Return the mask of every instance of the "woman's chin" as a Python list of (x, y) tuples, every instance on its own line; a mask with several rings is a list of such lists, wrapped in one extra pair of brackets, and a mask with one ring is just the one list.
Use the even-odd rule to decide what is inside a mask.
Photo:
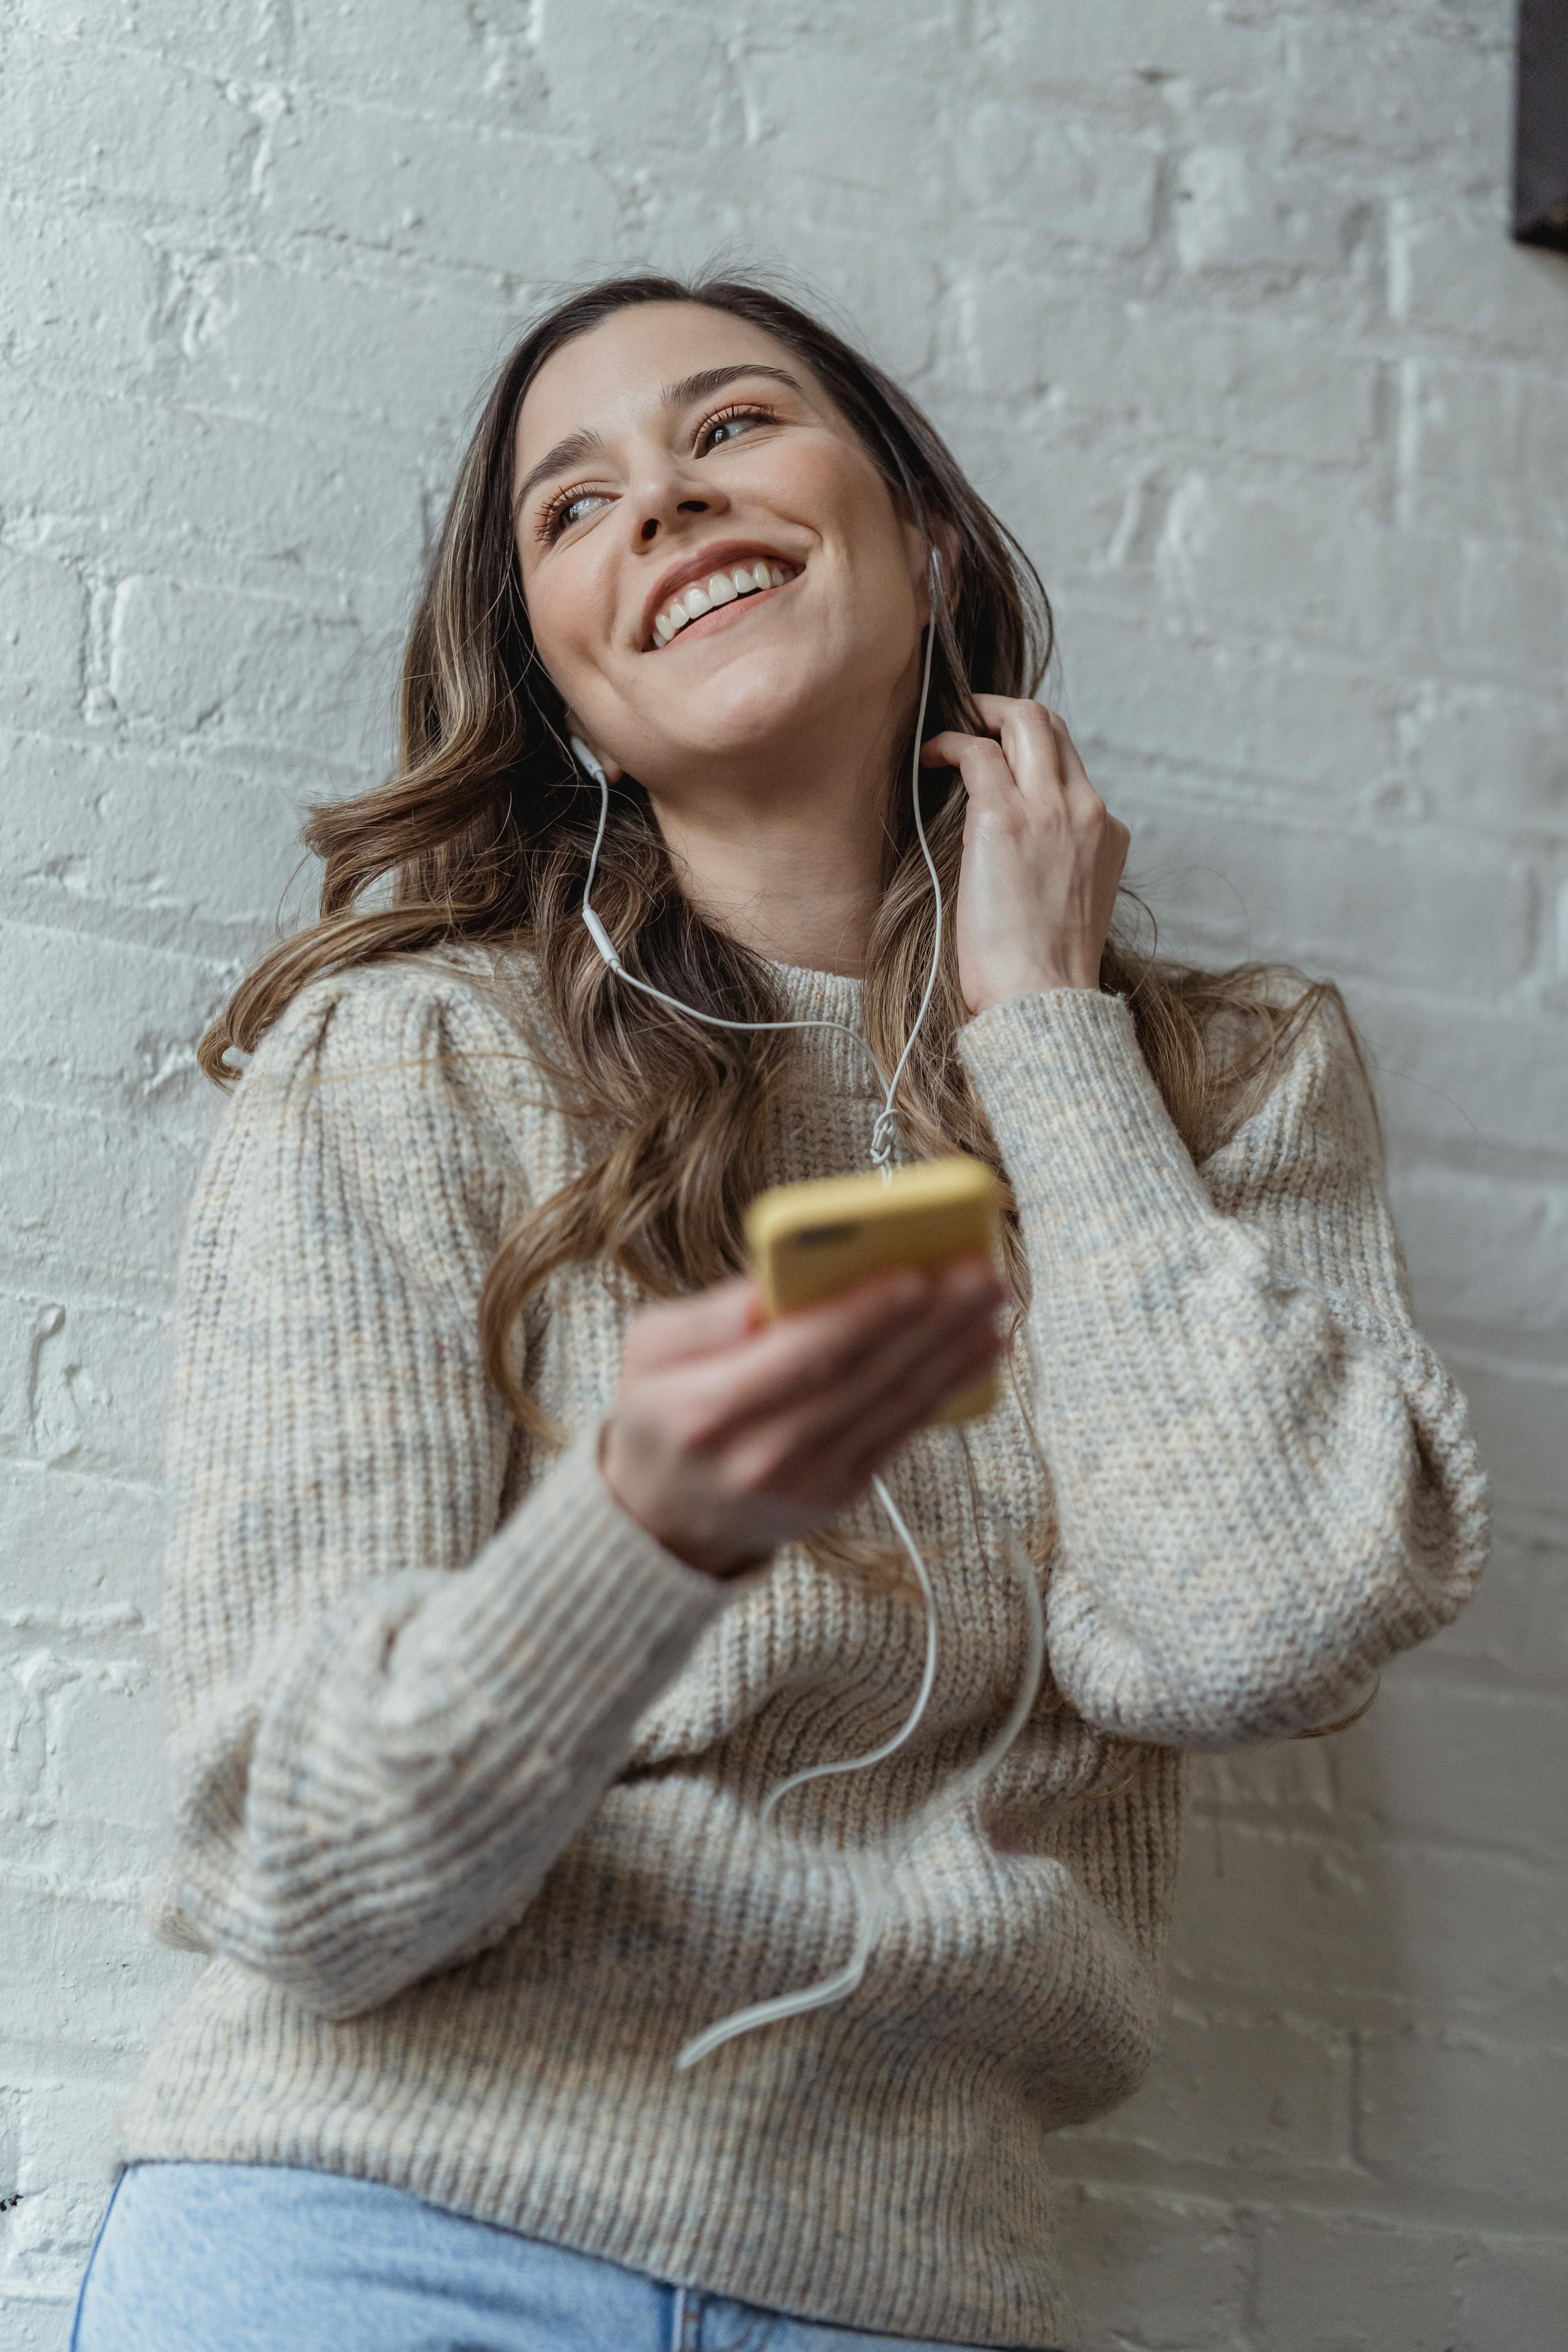
[(691, 667), (680, 678), (680, 690), (670, 730), (683, 759), (719, 763), (752, 760), (769, 766), (784, 758), (796, 759), (825, 733), (841, 730), (847, 697), (874, 691), (858, 663), (845, 663), (843, 656), (804, 658), (794, 651), (761, 653)]

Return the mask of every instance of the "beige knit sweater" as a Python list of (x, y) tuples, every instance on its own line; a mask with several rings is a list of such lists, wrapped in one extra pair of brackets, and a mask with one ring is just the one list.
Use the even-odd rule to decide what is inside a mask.
[[(1200, 1171), (1179, 1141), (1141, 1059), (1122, 1001), (1071, 992), (1019, 999), (976, 1018), (961, 1041), (1019, 1199), (1035, 1294), (1020, 1379), (1050, 1486), (1014, 1391), (968, 1436), (932, 1429), (888, 1474), (939, 1582), (941, 1672), (919, 1735), (880, 1768), (799, 1791), (759, 1838), (760, 1800), (783, 1775), (868, 1749), (907, 1713), (924, 1656), (919, 1603), (859, 1589), (791, 1549), (733, 1586), (690, 1572), (619, 1511), (595, 1467), (627, 1311), (595, 1271), (558, 1278), (528, 1328), (528, 1376), (545, 1410), (576, 1433), (561, 1457), (536, 1457), (481, 1375), (475, 1300), (500, 1235), (581, 1163), (497, 992), (450, 968), (409, 961), (313, 984), (268, 1036), (229, 1108), (195, 1205), (180, 1309), (165, 1632), (177, 1801), (174, 1932), (213, 1956), (157, 2043), (126, 2117), (126, 2154), (326, 2167), (672, 2279), (847, 2326), (1008, 2347), (1062, 2343), (1071, 2329), (1052, 2249), (1046, 2135), (1125, 2098), (1150, 2062), (1184, 1800), (1184, 1751), (1277, 1738), (1342, 1710), (1382, 1661), (1455, 1615), (1484, 1556), (1483, 1488), (1453, 1384), (1411, 1327), (1364, 1087), (1334, 1015), (1321, 1014), (1262, 1111)], [(852, 2000), (735, 2041), (688, 2073), (672, 2063), (686, 2038), (735, 2007), (831, 1973), (851, 1944), (854, 1895), (835, 1850), (878, 1841), (976, 1756), (1016, 1693), (1026, 1629), (1004, 1536), (1046, 1521), (1053, 1486), (1060, 1538), (1046, 1584), (1050, 1679), (1022, 1740), (980, 1801), (938, 1809), (897, 1874), (890, 1920)], [(852, 1039), (808, 1034), (773, 1123), (772, 1181), (864, 1167), (877, 1106)], [(791, 1012), (858, 1022), (857, 982), (782, 969)]]

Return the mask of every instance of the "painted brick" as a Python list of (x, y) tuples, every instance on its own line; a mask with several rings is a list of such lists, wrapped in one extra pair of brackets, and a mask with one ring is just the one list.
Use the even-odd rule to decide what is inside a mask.
[(1175, 934), (1201, 939), (1210, 956), (1225, 961), (1271, 955), (1347, 974), (1394, 965), (1436, 988), (1479, 995), (1504, 990), (1530, 969), (1534, 947), (1533, 890), (1524, 867), (1487, 861), (1473, 845), (1413, 828), (1374, 834), (1263, 823), (1244, 807), (1170, 812), (1141, 796), (1122, 812), (1135, 830), (1129, 867), (1134, 878), (1152, 877), (1149, 893)]
[(73, 1463), (58, 1465), (0, 1456), (0, 1521), (5, 1528), (3, 1627), (7, 1617), (77, 1632), (105, 1617), (153, 1620), (158, 1605), (158, 1571), (165, 1530), (162, 1495), (152, 1486), (87, 1474)]
[[(39, 1708), (16, 1662), (8, 1660), (0, 1664), (0, 1815), (12, 1823), (37, 1803), (44, 1769), (44, 1727)], [(0, 2158), (5, 2157), (5, 2145), (0, 2139)], [(6, 2177), (0, 2166), (0, 2182)]]
[(1424, 360), (1410, 360), (1403, 373), (1405, 512), (1426, 524), (1490, 539), (1508, 537), (1540, 541), (1560, 551), (1568, 541), (1568, 407), (1562, 399), (1560, 380), (1550, 372), (1496, 365), (1470, 365)]
[[(1562, 2004), (1562, 1937), (1555, 1920), (1560, 1895), (1554, 1866), (1424, 1840), (1395, 1839), (1382, 1832), (1373, 1815), (1331, 1839), (1227, 1820), (1195, 1824), (1179, 1904), (1173, 1962), (1184, 2000), (1245, 1997), (1257, 2004), (1281, 2000), (1332, 2029), (1346, 2030), (1360, 2017), (1414, 2016), (1432, 2029), (1458, 2021), (1517, 2040), (1552, 2032)], [(1341, 1738), (1346, 1748), (1363, 1739), (1365, 1724)], [(1362, 1777), (1352, 1768), (1347, 1811)]]
[(1283, 1819), (1320, 1825), (1334, 1813), (1336, 1749), (1323, 1740), (1292, 1740), (1193, 1759), (1193, 1797), (1196, 1806), (1256, 1816), (1277, 1822)]
[(285, 268), (270, 258), (237, 257), (191, 274), (190, 314), (179, 384), (184, 399), (220, 402), (240, 396), (282, 415), (313, 412), (372, 422), (388, 418), (423, 436), (455, 432), (479, 383), (500, 360), (515, 313), (486, 289), (363, 280), (340, 270)]
[[(893, 54), (868, 54), (845, 46), (796, 42), (753, 55), (742, 67), (742, 81), (754, 139), (777, 144), (776, 184), (790, 188), (795, 206), (811, 217), (853, 205), (864, 218), (887, 220), (891, 206), (907, 225), (912, 218), (933, 227), (950, 197), (950, 177), (943, 148), (931, 136), (940, 117), (941, 92), (930, 81), (916, 79)], [(821, 91), (830, 85), (839, 91), (858, 134), (845, 141), (842, 118), (820, 102)], [(908, 158), (924, 148), (924, 168), (911, 174)]]
[(1436, 2040), (1411, 2028), (1370, 2039), (1361, 2053), (1358, 2137), (1363, 2160), (1381, 2177), (1417, 2181), (1426, 2189), (1481, 2184), (1496, 2221), (1510, 2227), (1554, 2227), (1561, 2221), (1563, 2120), (1568, 2097), (1568, 2055), (1550, 2048), (1516, 2049), (1487, 2041)]
[(219, 970), (201, 959), (30, 923), (0, 923), (0, 999), (8, 1004), (15, 1028), (10, 1046), (22, 1068), (62, 1068), (72, 1081), (107, 1080), (153, 1094), (194, 1066), (195, 1047), (222, 984)]
[[(1183, 2347), (1228, 2347), (1238, 2343), (1252, 2271), (1251, 2244), (1222, 2206), (1169, 2197), (1138, 2196), (1087, 2181), (1072, 2181), (1052, 2202), (1085, 2346), (1145, 2346), (1152, 2352), (1181, 2352)], [(1072, 2136), (1063, 2135), (1053, 2169), (1069, 2179), (1089, 2151)]]
[(1262, 271), (1288, 282), (1304, 270), (1334, 271), (1343, 267), (1353, 235), (1356, 208), (1344, 192), (1301, 171), (1276, 172), (1262, 168), (1244, 146), (1207, 145), (1194, 146), (1180, 161), (1175, 177), (1176, 248), (1182, 267), (1192, 271)]
[(1489, 1852), (1514, 1852), (1543, 1861), (1562, 1854), (1568, 1838), (1562, 1791), (1568, 1783), (1568, 1704), (1554, 1695), (1467, 1687), (1432, 1679), (1419, 1658), (1406, 1658), (1385, 1671), (1378, 1700), (1362, 1726), (1380, 1823), (1400, 1835), (1458, 1839)]
[(145, 373), (153, 357), (163, 278), (163, 256), (149, 237), (120, 220), (76, 215), (67, 208), (26, 207), (14, 202), (0, 214), (0, 300), (9, 358), (50, 377), (119, 386)]
[(1259, 2180), (1279, 2180), (1298, 2173), (1345, 2166), (1350, 2160), (1352, 2057), (1347, 2036), (1308, 2032), (1283, 2019), (1257, 2015), (1241, 2020), (1177, 2000), (1152, 2076), (1124, 2107), (1079, 2133), (1084, 2142), (1129, 2143), (1173, 2161), (1236, 2168)]
[(1438, 1002), (1362, 982), (1351, 992), (1352, 1008), (1374, 1055), (1384, 1115), (1394, 1136), (1460, 1155), (1460, 1165), (1485, 1166), (1489, 1151), (1500, 1148), (1568, 1157), (1568, 1031), (1563, 1023), (1521, 1010), (1482, 1011), (1456, 997)]
[(1560, 1365), (1542, 1367), (1527, 1360), (1510, 1362), (1454, 1344), (1447, 1352), (1468, 1402), (1479, 1444), (1500, 1491), (1510, 1499), (1559, 1516), (1568, 1505), (1568, 1463), (1563, 1450), (1563, 1433), (1568, 1426), (1568, 1371)]
[(1179, 636), (1084, 600), (1062, 604), (1061, 625), (1066, 709), (1076, 734), (1145, 759), (1193, 768), (1254, 786), (1260, 779), (1338, 802), (1363, 795), (1368, 786), (1394, 769), (1399, 753), (1391, 698), (1383, 682), (1356, 668), (1284, 646)]
[(1136, 421), (1152, 435), (1311, 465), (1355, 466), (1377, 438), (1379, 369), (1365, 353), (1337, 349), (1316, 331), (1285, 329), (1269, 318), (1217, 320), (1175, 309), (1167, 313), (1142, 303), (1105, 304), (1092, 281), (1063, 276), (1045, 281), (1023, 269), (968, 269), (963, 278), (965, 345), (978, 387), (1011, 404), (1021, 393), (1040, 392), (1099, 416)]
[(1493, 2352), (1496, 2347), (1550, 2346), (1563, 2332), (1563, 2314), (1568, 2310), (1568, 2251), (1546, 2244), (1500, 2239), (1466, 2252), (1458, 2266), (1458, 2309), (1452, 2352)]
[(5, 2308), (7, 2332), (7, 2352), (68, 2352), (74, 2294), (62, 2293), (58, 2299), (38, 2297), (26, 2290), (14, 2294), (7, 2288)]
[(1161, 156), (1156, 145), (1111, 131), (1042, 121), (1037, 109), (989, 100), (972, 114), (959, 140), (959, 180), (964, 196), (984, 210), (988, 221), (1021, 220), (1035, 240), (1043, 227), (1054, 245), (1084, 246), (1126, 255), (1142, 252), (1154, 232)]
[(1254, 2339), (1259, 2352), (1449, 2352), (1457, 2265), (1464, 2240), (1363, 2221), (1358, 2216), (1290, 2212), (1266, 2217), (1257, 2232), (1258, 2280)]
[(1305, 12), (1290, 24), (1286, 106), (1292, 129), (1303, 148), (1342, 170), (1355, 150), (1363, 150), (1369, 165), (1426, 163), (1438, 186), (1462, 188), (1473, 174), (1494, 183), (1509, 140), (1511, 85), (1505, 24), (1493, 11), (1478, 21), (1477, 36), (1467, 39), (1449, 11), (1420, 7), (1383, 10), (1372, 20), (1356, 6)]
[(1436, 1845), (1384, 1843), (1379, 1847), (1373, 1901), (1365, 1925), (1365, 1950), (1374, 1962), (1362, 1988), (1390, 2006), (1416, 2012), (1430, 2027), (1465, 2026), (1523, 2044), (1553, 2039), (1561, 2018), (1565, 1965), (1557, 1915), (1561, 1884), (1553, 1867)]
[(1554, 687), (1568, 666), (1568, 557), (1539, 546), (1474, 540), (1458, 551), (1448, 546), (1432, 548), (1433, 557), (1457, 566), (1461, 604), (1461, 656), (1468, 667), (1473, 659), (1484, 675), (1517, 677), (1538, 688)]
[(1506, 207), (1495, 199), (1487, 205), (1430, 205), (1403, 197), (1392, 207), (1390, 224), (1390, 309), (1397, 323), (1468, 348), (1481, 359), (1507, 352), (1539, 363), (1568, 365), (1568, 265), (1557, 255), (1505, 242)]
[[(112, 2186), (116, 2159), (115, 2105), (100, 2079), (79, 2076), (33, 2081), (21, 2085), (22, 2147), (17, 2177), (22, 2194), (20, 2239), (34, 2250), (38, 2267), (75, 2255), (78, 2266), (89, 2250)], [(63, 2172), (55, 2153), (62, 2141), (72, 2149), (72, 2165)]]
[(311, 611), (280, 600), (242, 596), (138, 574), (121, 584), (114, 602), (109, 688), (118, 709), (132, 724), (150, 722), (175, 735), (218, 733), (239, 740), (291, 743), (324, 758), (353, 755), (363, 719), (352, 673), (363, 656), (360, 630), (350, 613)]
[[(1568, 832), (1568, 701), (1538, 695), (1528, 699), (1508, 689), (1436, 687), (1416, 692), (1399, 722), (1405, 767), (1417, 806), (1447, 822), (1491, 831), (1500, 821), (1561, 837)], [(1542, 684), (1550, 684), (1557, 674), (1549, 665), (1542, 674)], [(1568, 625), (1565, 620), (1563, 655), (1568, 661)]]
[(43, 921), (88, 899), (165, 919), (177, 909), (213, 922), (243, 927), (245, 947), (259, 925), (269, 925), (295, 855), (301, 802), (333, 797), (333, 772), (281, 747), (269, 758), (244, 743), (226, 750), (214, 731), (179, 759), (154, 745), (0, 737), (5, 791), (0, 801), (0, 861), (14, 880), (34, 887), (36, 911)]
[(243, 197), (258, 125), (236, 87), (135, 52), (99, 47), (81, 39), (16, 35), (6, 73), (0, 84), (0, 142), (16, 173), (26, 173), (34, 185), (63, 194), (127, 200), (206, 216), (237, 205)]
[[(1254, 1989), (1261, 1997), (1276, 1987), (1281, 1998), (1323, 1992), (1357, 1980), (1367, 1928), (1371, 1883), (1367, 1859), (1353, 1844), (1211, 1817), (1194, 1822), (1187, 1841), (1175, 1927), (1174, 1967), (1189, 1994), (1203, 1986)], [(1289, 1948), (1276, 1928), (1282, 1918), (1291, 1921)]]
[(532, 281), (568, 274), (609, 257), (616, 217), (614, 192), (604, 172), (542, 141), (490, 134), (354, 106), (331, 106), (301, 96), (276, 126), (268, 210), (274, 228), (287, 234), (447, 261)]
[(0, 1423), (24, 1459), (139, 1480), (156, 1477), (163, 1463), (162, 1422), (167, 1382), (167, 1333), (163, 1318), (127, 1305), (26, 1293), (0, 1296), (0, 1360), (10, 1368), (5, 1388), (0, 1391)]
[(87, 601), (81, 582), (68, 567), (44, 554), (23, 554), (0, 548), (0, 721), (30, 727), (74, 723), (79, 709)]
[(1210, 632), (1225, 628), (1344, 648), (1405, 639), (1429, 649), (1433, 637), (1450, 643), (1459, 635), (1458, 585), (1444, 569), (1433, 573), (1430, 551), (1416, 534), (1383, 528), (1361, 477), (1319, 484), (1309, 502), (1298, 484), (1238, 490), (1201, 471), (1164, 480), (1163, 512), (1151, 559), (1167, 602), (1189, 627)]
[[(607, 164), (622, 152), (641, 156), (675, 148), (689, 170), (692, 154), (742, 138), (745, 125), (739, 86), (727, 49), (722, 18), (705, 11), (644, 5), (626, 0), (618, 14), (616, 40), (605, 41), (602, 22), (590, 11), (567, 8), (544, 10), (530, 67), (533, 83), (548, 85), (552, 128), (575, 131), (590, 141)], [(781, 52), (786, 71), (800, 56), (803, 44), (789, 41)]]
[[(66, 1106), (42, 1106), (0, 1097), (0, 1250), (16, 1266), (79, 1276), (89, 1268), (115, 1266), (117, 1287), (162, 1298), (166, 1271), (178, 1244), (183, 1221), (182, 1201), (194, 1181), (196, 1153), (188, 1139), (141, 1123)], [(68, 1195), (69, 1217), (62, 1215), (62, 1202)]]
[[(327, 0), (308, 0), (292, 13), (297, 24), (296, 64), (300, 79), (343, 100), (384, 102), (419, 113), (446, 112), (462, 123), (480, 120), (501, 124), (538, 119), (556, 91), (538, 56), (541, 13), (523, 0), (508, 0), (453, 16), (439, 40), (430, 38), (430, 19), (424, 0), (385, 0), (378, 12), (378, 40), (367, 46), (362, 13)], [(548, 11), (543, 31), (552, 30)], [(640, 60), (647, 79), (648, 59)]]
[(1472, 1327), (1480, 1334), (1502, 1330), (1551, 1334), (1568, 1325), (1568, 1202), (1559, 1186), (1510, 1181), (1439, 1168), (1401, 1169), (1392, 1180), (1394, 1208), (1410, 1265), (1419, 1313), (1429, 1321)]
[(1436, 1652), (1446, 1657), (1465, 1660), (1506, 1675), (1559, 1689), (1568, 1685), (1568, 1613), (1562, 1602), (1568, 1587), (1568, 1546), (1505, 1519), (1495, 1530), (1493, 1551), (1485, 1580), (1472, 1604), (1437, 1638)]
[(1172, 8), (1160, 0), (1104, 0), (1096, 7), (1042, 13), (1032, 0), (1003, 0), (994, 12), (987, 58), (1007, 88), (1027, 89), (1045, 102), (1060, 105), (1063, 91), (1095, 105), (1125, 99), (1143, 88), (1173, 84), (1195, 97), (1252, 89), (1279, 76), (1284, 58), (1273, 11), (1258, 11), (1250, 19), (1239, 10), (1221, 14), (1205, 6)]
[(161, 1831), (168, 1819), (163, 1767), (164, 1718), (158, 1694), (144, 1663), (132, 1659), (88, 1664), (70, 1676), (53, 1696), (47, 1708), (46, 1801), (65, 1813), (85, 1815), (95, 1824), (123, 1825)]
[[(236, 74), (273, 72), (289, 62), (293, 50), (293, 10), (273, 0), (118, 0), (114, 26), (116, 48), (138, 50), (226, 79)], [(62, 12), (56, 0), (19, 0), (17, 17), (43, 34), (58, 34)]]
[(286, 418), (274, 422), (173, 407), (153, 397), (96, 401), (49, 385), (18, 401), (0, 446), (0, 504), (6, 509), (79, 524), (95, 547), (111, 543), (128, 570), (171, 556), (187, 579), (202, 562), (231, 577), (237, 562), (269, 575), (240, 585), (279, 584), (297, 593), (306, 555), (313, 574), (348, 573), (357, 581), (390, 571), (405, 583), (420, 548), (421, 453), (385, 425), (371, 440), (362, 429), (326, 436), (305, 431)]
[(99, 2053), (112, 2081), (144, 2050), (158, 2018), (173, 1996), (191, 1983), (200, 1964), (153, 1941), (145, 1922), (142, 1888), (117, 1881), (87, 1897), (38, 1877), (7, 1874), (0, 1885), (5, 1912), (8, 1973), (13, 1990), (5, 2024), (8, 2043), (57, 2050), (78, 2065)]

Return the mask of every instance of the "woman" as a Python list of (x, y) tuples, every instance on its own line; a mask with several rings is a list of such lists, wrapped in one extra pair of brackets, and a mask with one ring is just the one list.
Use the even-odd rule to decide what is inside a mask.
[[(1189, 1751), (1307, 1734), (1343, 1715), (1385, 1659), (1453, 1617), (1479, 1572), (1483, 1496), (1458, 1394), (1410, 1326), (1363, 1070), (1333, 992), (1274, 975), (1163, 970), (1108, 937), (1129, 835), (1096, 798), (1063, 726), (1034, 703), (1050, 625), (1034, 574), (909, 400), (819, 325), (753, 285), (606, 283), (544, 318), (505, 364), (466, 459), (406, 652), (398, 779), (311, 822), (326, 870), (321, 922), (263, 959), (203, 1048), (211, 1075), (253, 1050), (196, 1202), (182, 1297), (167, 1634), (180, 1843), (164, 1932), (213, 1958), (154, 2050), (127, 2118), (129, 2160), (83, 2291), (79, 2347), (598, 2347), (1058, 2345), (1069, 2326), (1050, 2243), (1045, 2135), (1125, 2098), (1150, 2061)], [(882, 1097), (924, 991), (936, 914), (906, 787), (926, 645), (931, 656), (922, 807), (953, 922), (896, 1103), (900, 1153), (976, 1152), (1010, 1184), (1009, 1266), (889, 1276), (771, 1328), (740, 1273), (739, 1214), (763, 1183), (866, 1166)], [(879, 1765), (798, 1788), (763, 1832), (759, 1809), (780, 1779), (887, 1742), (920, 1685), (926, 1628), (868, 1483), (881, 1469), (937, 1583), (937, 1678), (915, 1732)], [(678, 2065), (714, 2020), (839, 1968), (891, 1832), (882, 1927), (858, 1990)], [(981, 1790), (959, 1786), (1018, 1698), (1029, 1652), (1016, 1536), (1045, 1591), (1049, 1670), (1017, 1741)], [(839, 1024), (793, 1030), (707, 1026), (633, 989), (580, 919), (600, 801), (570, 737), (607, 778), (609, 817), (592, 902), (626, 972), (720, 1022)], [(931, 1417), (1006, 1349), (1000, 1403), (965, 1433)]]

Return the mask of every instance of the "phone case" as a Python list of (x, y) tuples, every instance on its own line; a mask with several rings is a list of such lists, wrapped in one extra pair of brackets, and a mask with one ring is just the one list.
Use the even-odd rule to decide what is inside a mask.
[[(745, 1239), (768, 1316), (776, 1317), (821, 1301), (882, 1269), (900, 1264), (933, 1268), (963, 1255), (999, 1258), (1002, 1188), (990, 1169), (968, 1155), (955, 1155), (896, 1171), (888, 1182), (877, 1172), (792, 1183), (770, 1189), (752, 1202), (745, 1218)], [(996, 1384), (994, 1375), (949, 1402), (936, 1418), (948, 1423), (977, 1418), (994, 1403)]]

